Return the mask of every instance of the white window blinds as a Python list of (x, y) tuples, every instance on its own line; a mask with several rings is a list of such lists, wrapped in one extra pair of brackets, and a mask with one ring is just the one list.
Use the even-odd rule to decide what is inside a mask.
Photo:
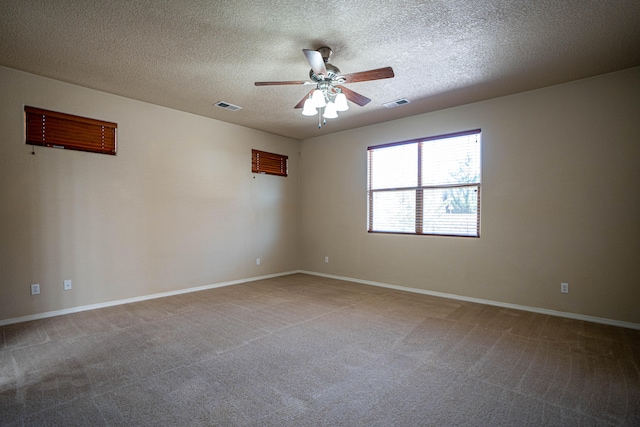
[(404, 233), (479, 237), (480, 231), (481, 147), (481, 133), (479, 129), (464, 132), (376, 146), (368, 147), (368, 232)]

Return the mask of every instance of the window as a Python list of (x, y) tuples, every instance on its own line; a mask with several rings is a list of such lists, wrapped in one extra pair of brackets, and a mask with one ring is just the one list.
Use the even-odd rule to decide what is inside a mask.
[(271, 174), (286, 177), (288, 172), (288, 156), (266, 152), (258, 150), (252, 149), (252, 173), (258, 173)]
[(87, 118), (25, 106), (26, 144), (68, 149), (116, 155), (116, 134), (117, 124), (109, 122)]
[(480, 237), (481, 130), (469, 131), (369, 147), (368, 152), (368, 231), (373, 232)]

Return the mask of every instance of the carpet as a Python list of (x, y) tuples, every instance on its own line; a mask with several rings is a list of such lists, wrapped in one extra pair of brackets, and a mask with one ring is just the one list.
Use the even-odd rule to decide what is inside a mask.
[(449, 426), (640, 425), (640, 331), (539, 314), (441, 298), (302, 274), (274, 278), (0, 327), (0, 425), (95, 426)]

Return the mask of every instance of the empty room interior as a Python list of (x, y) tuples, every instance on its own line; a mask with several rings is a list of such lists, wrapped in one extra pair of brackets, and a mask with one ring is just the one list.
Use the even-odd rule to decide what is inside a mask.
[[(288, 426), (547, 425), (640, 425), (640, 3), (636, 1), (374, 1), (305, 3), (292, 1), (62, 1), (2, 0), (0, 10), (0, 426), (53, 425), (271, 425)], [(100, 150), (73, 126), (48, 140), (57, 121), (77, 120), (101, 128)], [(105, 128), (111, 129), (112, 145), (105, 149)]]

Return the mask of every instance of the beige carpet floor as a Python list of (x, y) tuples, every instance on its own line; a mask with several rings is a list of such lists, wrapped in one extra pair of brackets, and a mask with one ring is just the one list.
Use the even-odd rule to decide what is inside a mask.
[(299, 274), (1, 327), (0, 344), (0, 426), (138, 425), (145, 426), (540, 426), (640, 425), (640, 331), (440, 298)]

